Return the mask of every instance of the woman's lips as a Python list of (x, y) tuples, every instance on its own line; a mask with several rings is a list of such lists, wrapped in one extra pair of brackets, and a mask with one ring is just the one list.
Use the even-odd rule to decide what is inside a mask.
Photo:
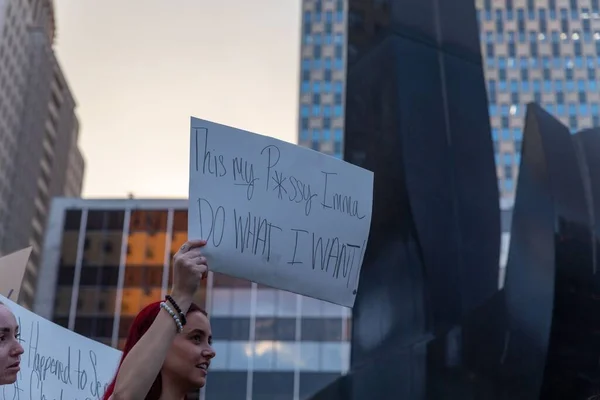
[(20, 369), (20, 362), (17, 362), (9, 366), (8, 367), (7, 369), (11, 371), (19, 371)]

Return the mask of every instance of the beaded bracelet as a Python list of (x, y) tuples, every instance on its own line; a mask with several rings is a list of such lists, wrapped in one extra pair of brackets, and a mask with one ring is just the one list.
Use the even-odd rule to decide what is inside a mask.
[(179, 315), (180, 320), (183, 326), (185, 326), (187, 322), (185, 315), (181, 309), (175, 301), (170, 295), (166, 295), (166, 300), (170, 302), (173, 306), (175, 309), (175, 310)]
[(160, 306), (160, 307), (165, 309), (171, 316), (174, 320), (177, 327), (177, 331), (178, 333), (182, 332), (183, 328), (183, 326), (179, 318), (176, 314), (167, 303), (161, 301)]

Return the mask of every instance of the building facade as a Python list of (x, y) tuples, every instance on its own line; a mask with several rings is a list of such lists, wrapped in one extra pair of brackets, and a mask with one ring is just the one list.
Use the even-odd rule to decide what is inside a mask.
[[(121, 349), (133, 319), (145, 305), (165, 297), (171, 284), (170, 264), (172, 257), (187, 238), (187, 200), (91, 200), (56, 198), (53, 202), (47, 228), (34, 310), (37, 314), (85, 336)], [(195, 397), (209, 400), (264, 399), (306, 399), (348, 370), (350, 319), (348, 309), (320, 301), (212, 272), (203, 283), (194, 301), (209, 312), (217, 357), (212, 361), (207, 387)]]
[[(482, 51), (488, 88), (489, 106), (502, 208), (511, 207), (515, 193), (520, 157), (525, 107), (528, 102), (538, 102), (574, 131), (600, 125), (600, 17), (599, 0), (476, 0), (477, 13), (480, 26)], [(346, 3), (342, 0), (302, 0), (302, 30), (298, 135), (298, 144), (341, 157), (343, 146), (343, 129), (346, 27)], [(351, 13), (347, 18), (361, 18)]]
[(476, 0), (480, 25), (482, 52), (488, 88), (489, 107), (495, 151), (499, 186), (504, 199), (514, 199), (520, 158), (525, 107), (528, 102), (536, 102), (558, 118), (574, 132), (583, 129), (600, 125), (600, 0), (503, 0)]
[(298, 144), (308, 147), (339, 158), (343, 157), (344, 93), (345, 79), (346, 19), (345, 0), (302, 0), (302, 33), (301, 54)]
[(52, 196), (80, 196), (83, 183), (84, 161), (78, 146), (79, 125), (75, 113), (76, 104), (53, 49), (55, 32), (54, 11), (52, 2), (48, 0), (25, 1), (9, 0), (0, 3), (0, 85), (4, 90), (0, 90), (0, 146), (0, 248), (0, 256), (32, 245), (32, 253), (26, 271), (19, 302), (29, 309), (32, 305), (46, 221)]

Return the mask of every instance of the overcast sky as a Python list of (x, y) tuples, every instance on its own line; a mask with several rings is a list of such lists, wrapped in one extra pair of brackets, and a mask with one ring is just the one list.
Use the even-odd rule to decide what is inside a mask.
[(80, 144), (87, 162), (83, 197), (124, 197), (131, 192), (137, 197), (188, 197), (189, 117), (193, 116), (296, 142), (299, 51), (300, 0), (125, 0), (55, 0), (57, 27), (56, 52), (78, 104), (77, 113), (81, 121)]

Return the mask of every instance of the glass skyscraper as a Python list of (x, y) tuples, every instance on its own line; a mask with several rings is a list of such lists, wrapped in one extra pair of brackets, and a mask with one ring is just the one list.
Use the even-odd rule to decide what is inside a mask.
[[(143, 307), (164, 297), (171, 285), (170, 265), (173, 255), (187, 239), (187, 200), (91, 200), (58, 198), (53, 201), (43, 252), (43, 262), (37, 289), (34, 310), (37, 314), (87, 337), (121, 349), (134, 318)], [(350, 314), (346, 308), (211, 272), (197, 294), (195, 302), (208, 311), (212, 326), (217, 357), (212, 362), (206, 389), (189, 397), (210, 400), (306, 399), (348, 370)]]
[(345, 0), (304, 0), (302, 6), (302, 30), (299, 114), (299, 144), (339, 158), (343, 156), (344, 93), (345, 77), (346, 21)]
[(573, 131), (600, 125), (600, 94), (598, 87), (600, 60), (600, 15), (599, 0), (507, 0), (500, 2), (488, 0), (477, 0), (478, 17), (480, 24), (482, 52), (488, 86), (489, 108), (494, 143), (499, 186), (504, 199), (514, 198), (520, 156), (525, 104), (532, 101), (541, 105), (549, 112), (558, 118)]
[[(525, 104), (533, 101), (539, 103), (574, 131), (600, 125), (600, 93), (598, 89), (600, 73), (600, 17), (599, 0), (476, 0), (477, 15), (480, 25), (482, 53), (488, 88), (490, 114), (502, 208), (510, 208), (514, 197), (520, 160)], [(337, 156), (342, 156), (346, 14), (350, 18), (361, 18), (352, 12), (346, 13), (344, 0), (303, 0), (298, 144)]]

